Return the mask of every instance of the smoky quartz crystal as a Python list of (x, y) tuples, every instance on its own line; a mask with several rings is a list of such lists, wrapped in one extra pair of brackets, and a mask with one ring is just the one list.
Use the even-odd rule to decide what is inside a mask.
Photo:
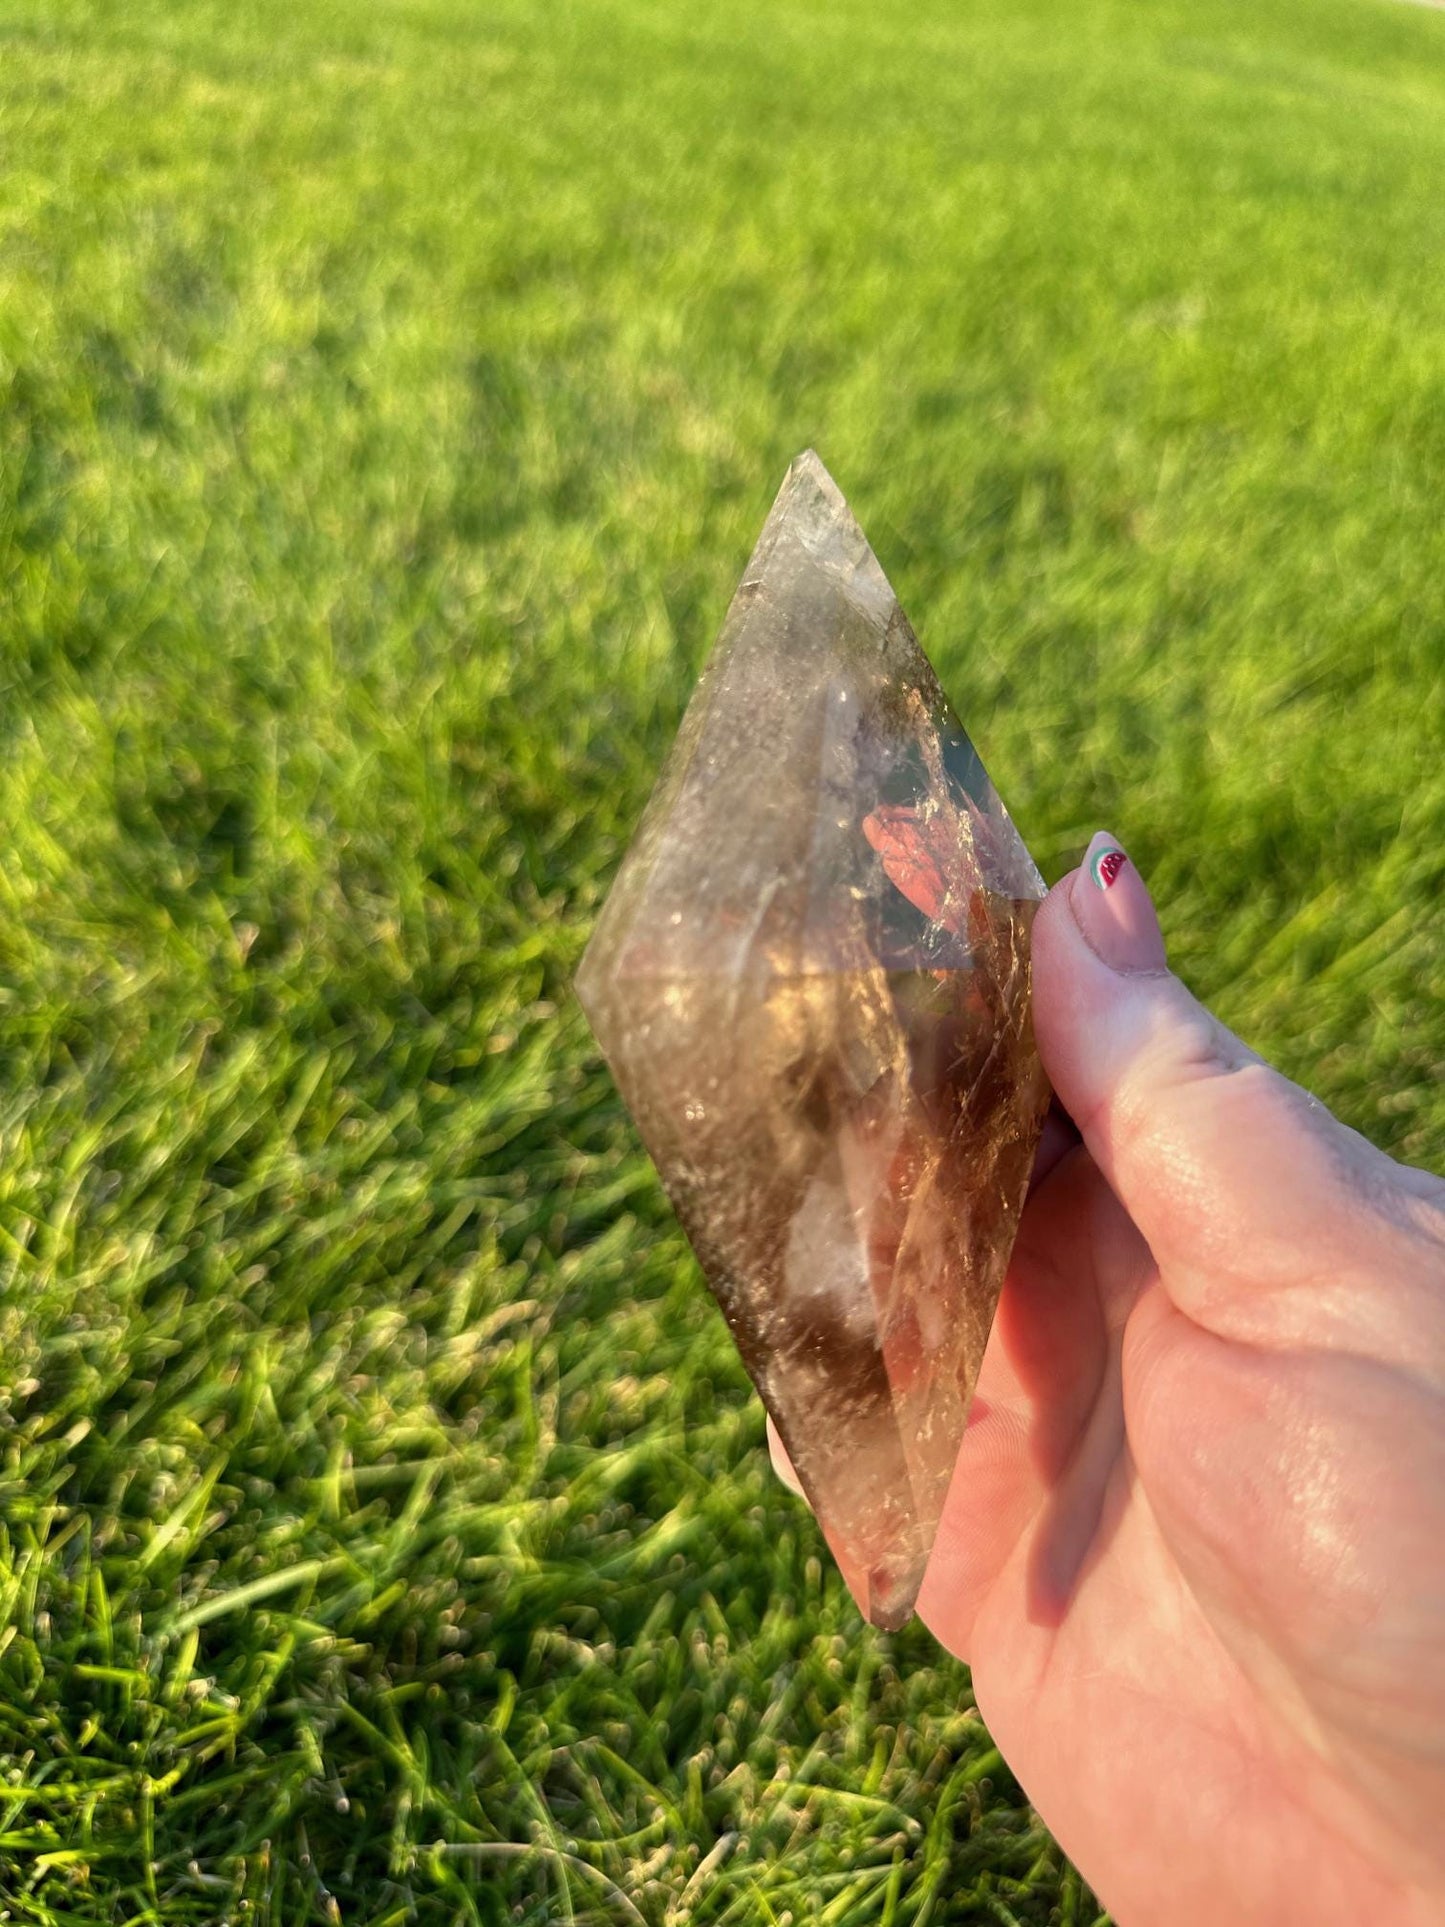
[(811, 450), (790, 467), (578, 973), (578, 992), (597, 1038), (853, 1595), (874, 1624), (896, 1628), (910, 1615), (940, 1517), (1024, 1197), (1047, 1092), (1031, 1033), (1029, 938), (1043, 883), (841, 493)]

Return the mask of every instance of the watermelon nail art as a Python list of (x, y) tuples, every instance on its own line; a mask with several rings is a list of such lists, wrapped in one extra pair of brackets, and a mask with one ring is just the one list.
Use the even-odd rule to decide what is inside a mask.
[(1124, 852), (1118, 848), (1105, 846), (1094, 853), (1089, 866), (1092, 879), (1100, 890), (1109, 890), (1128, 861)]

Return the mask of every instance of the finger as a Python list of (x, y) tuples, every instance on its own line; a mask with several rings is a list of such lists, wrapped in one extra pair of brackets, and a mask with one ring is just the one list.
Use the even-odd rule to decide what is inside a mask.
[(805, 1499), (803, 1488), (770, 1414), (765, 1416), (767, 1442), (771, 1463), (778, 1478), (797, 1496)]
[[(1076, 1122), (1095, 1160), (1149, 1244), (1178, 1308), (1223, 1335), (1279, 1342), (1356, 1343), (1363, 1318), (1383, 1341), (1375, 1306), (1362, 1307), (1383, 1267), (1396, 1260), (1407, 1296), (1440, 1260), (1427, 1199), (1397, 1182), (1393, 1163), (1335, 1120), (1319, 1102), (1275, 1072), (1212, 1016), (1167, 969), (1163, 939), (1148, 891), (1118, 844), (1102, 833), (1092, 840), (1083, 865), (1052, 890), (1034, 925), (1034, 1016), (1040, 1051), (1060, 1102)], [(1417, 1342), (1405, 1315), (1397, 1335), (1402, 1344)]]
[(1029, 1186), (1030, 1196), (1069, 1153), (1081, 1143), (1080, 1135), (1072, 1120), (1055, 1099), (1051, 1104), (1046, 1114), (1035, 1156)]
[(976, 1615), (1020, 1539), (1047, 1503), (1061, 1526), (1066, 1510), (1085, 1532), (1097, 1508), (1097, 1481), (1080, 1446), (1099, 1431), (1099, 1403), (1110, 1396), (1109, 1360), (1129, 1310), (1151, 1269), (1148, 1251), (1085, 1152), (1075, 1149), (1032, 1194), (1026, 1207), (917, 1610), (948, 1650), (968, 1659)]

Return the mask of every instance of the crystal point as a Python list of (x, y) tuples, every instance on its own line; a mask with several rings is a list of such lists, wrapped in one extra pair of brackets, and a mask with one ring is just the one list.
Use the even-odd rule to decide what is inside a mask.
[(1047, 1093), (1029, 1021), (1029, 932), (1044, 885), (837, 486), (811, 450), (790, 467), (582, 964), (577, 989), (596, 1035), (855, 1599), (877, 1625), (899, 1626), (910, 1614), (933, 1541), (1021, 1209)]

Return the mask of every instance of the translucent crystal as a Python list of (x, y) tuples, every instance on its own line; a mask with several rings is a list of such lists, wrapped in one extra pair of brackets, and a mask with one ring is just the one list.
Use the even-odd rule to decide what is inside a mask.
[(1029, 1023), (1029, 932), (1043, 882), (941, 689), (870, 547), (821, 461), (806, 452), (787, 474), (582, 964), (577, 987), (595, 1033), (853, 1594), (875, 1624), (896, 1627), (910, 1614), (941, 1512), (1018, 1219), (1047, 1094)]

